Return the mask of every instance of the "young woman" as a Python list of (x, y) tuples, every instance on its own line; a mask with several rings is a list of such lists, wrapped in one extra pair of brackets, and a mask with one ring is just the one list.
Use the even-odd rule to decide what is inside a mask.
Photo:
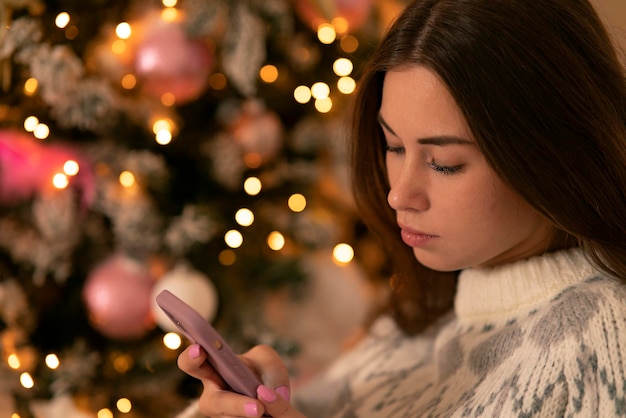
[(196, 408), (208, 417), (261, 416), (264, 412), (279, 418), (324, 417), (615, 417), (626, 416), (626, 81), (624, 68), (603, 26), (588, 0), (420, 0), (410, 3), (388, 32), (362, 77), (354, 115), (352, 166), (355, 198), (372, 231), (379, 235), (396, 268), (387, 314), (372, 324), (368, 336), (290, 403), (288, 373), (275, 352), (261, 345), (241, 356), (265, 381), (254, 399), (222, 391), (197, 344), (190, 347), (178, 357), (181, 369), (203, 381), (205, 388)]

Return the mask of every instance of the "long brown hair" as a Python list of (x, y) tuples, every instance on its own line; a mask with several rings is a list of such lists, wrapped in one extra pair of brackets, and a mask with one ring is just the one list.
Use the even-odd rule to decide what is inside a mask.
[(353, 117), (352, 150), (352, 176), (355, 199), (365, 222), (382, 241), (396, 271), (388, 308), (405, 331), (411, 333), (421, 330), (452, 307), (456, 274), (432, 271), (419, 264), (410, 249), (401, 242), (394, 214), (385, 200), (389, 189), (385, 165), (385, 143), (377, 120), (385, 73), (395, 68), (419, 65), (433, 70), (447, 86), (464, 115), (481, 151), (495, 172), (561, 231), (561, 246), (580, 246), (606, 272), (626, 281), (626, 85), (625, 72), (614, 46), (593, 7), (585, 0), (418, 0), (410, 3), (394, 23), (369, 62), (361, 79)]

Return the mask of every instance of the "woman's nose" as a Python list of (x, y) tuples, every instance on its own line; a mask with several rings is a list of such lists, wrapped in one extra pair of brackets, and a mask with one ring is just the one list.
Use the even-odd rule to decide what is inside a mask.
[(426, 191), (426, 185), (423, 177), (409, 168), (399, 171), (396, 176), (390, 176), (390, 189), (388, 195), (388, 204), (396, 211), (406, 210), (423, 211), (427, 210), (430, 206), (429, 200)]

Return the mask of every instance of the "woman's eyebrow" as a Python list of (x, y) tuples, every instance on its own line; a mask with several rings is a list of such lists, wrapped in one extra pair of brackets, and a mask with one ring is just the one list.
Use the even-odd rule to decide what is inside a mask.
[[(453, 145), (474, 145), (474, 142), (467, 139), (450, 135), (442, 135), (438, 136), (434, 136), (416, 139), (418, 143), (424, 145), (434, 145), (438, 146)], [(379, 123), (390, 133), (395, 136), (397, 135), (384, 119), (380, 113), (379, 113), (377, 117)]]

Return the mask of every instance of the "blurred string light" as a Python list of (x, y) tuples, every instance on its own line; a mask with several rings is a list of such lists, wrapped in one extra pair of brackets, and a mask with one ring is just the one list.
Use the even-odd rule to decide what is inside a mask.
[(116, 405), (119, 411), (123, 413), (129, 413), (132, 409), (132, 405), (131, 401), (127, 398), (121, 398), (117, 401)]
[(45, 363), (48, 368), (53, 370), (57, 369), (60, 365), (60, 361), (57, 355), (52, 353), (48, 354), (45, 358)]
[(119, 180), (120, 184), (124, 187), (129, 188), (135, 185), (136, 181), (135, 176), (129, 171), (123, 171), (119, 176)]
[(63, 29), (67, 27), (67, 26), (70, 22), (70, 17), (69, 13), (65, 12), (61, 12), (56, 16), (55, 20), (55, 24), (58, 28)]
[(273, 83), (278, 79), (278, 75), (279, 75), (277, 67), (269, 64), (262, 67), (259, 72), (260, 78), (266, 83)]
[(64, 189), (68, 187), (69, 183), (69, 179), (67, 175), (63, 173), (57, 173), (53, 176), (52, 181), (52, 183), (55, 188), (60, 189)]
[(277, 231), (273, 231), (268, 235), (267, 240), (267, 244), (272, 250), (277, 251), (281, 250), (284, 247), (285, 243), (285, 239), (283, 235), (279, 232)]
[(80, 169), (79, 165), (76, 161), (72, 160), (67, 160), (64, 164), (63, 169), (64, 173), (69, 176), (73, 176), (77, 175)]
[(252, 211), (246, 208), (240, 208), (235, 214), (235, 219), (238, 224), (242, 226), (251, 226), (254, 221), (254, 215)]
[(132, 34), (132, 29), (131, 25), (127, 22), (121, 22), (116, 26), (115, 30), (116, 36), (120, 39), (121, 39), (125, 40), (130, 38)]
[(97, 418), (113, 418), (113, 414), (111, 410), (107, 408), (103, 408), (97, 412)]
[(262, 188), (262, 184), (260, 180), (256, 177), (248, 177), (244, 182), (244, 189), (247, 194), (251, 196), (255, 196), (259, 194)]
[(315, 107), (318, 112), (323, 113), (327, 113), (331, 111), (329, 110), (332, 110), (333, 105), (332, 101), (330, 97), (324, 97), (326, 98), (316, 99), (315, 103)]
[(307, 202), (305, 197), (301, 194), (294, 194), (289, 197), (288, 201), (288, 205), (290, 209), (294, 212), (301, 212), (306, 208)]
[(218, 260), (221, 264), (225, 266), (229, 266), (234, 264), (236, 260), (236, 256), (235, 252), (229, 249), (228, 249), (221, 251), (218, 256)]
[(337, 83), (337, 87), (340, 92), (344, 94), (349, 94), (353, 93), (356, 89), (356, 81), (352, 78), (348, 76), (345, 76), (340, 78)]
[(155, 121), (152, 126), (152, 130), (155, 135), (155, 139), (158, 144), (163, 145), (167, 145), (172, 141), (173, 137), (173, 132), (175, 128), (175, 123), (171, 120), (166, 118), (162, 118)]
[(168, 332), (170, 333), (166, 333), (163, 337), (163, 343), (165, 347), (171, 350), (176, 350), (181, 347), (182, 343), (182, 339), (177, 333), (173, 332)]
[(34, 132), (34, 131), (39, 123), (39, 121), (37, 117), (33, 116), (30, 116), (25, 119), (24, 123), (24, 127), (27, 132)]
[(38, 82), (36, 78), (30, 77), (25, 81), (24, 86), (24, 93), (28, 96), (33, 96), (36, 92), (38, 88)]
[(175, 7), (177, 4), (177, 0), (162, 0), (162, 3), (164, 7)]
[(20, 383), (24, 388), (29, 389), (33, 388), (35, 385), (35, 383), (31, 375), (27, 372), (23, 372), (20, 376)]
[(12, 353), (14, 354), (10, 354), (7, 358), (7, 363), (11, 369), (18, 370), (21, 366), (21, 362), (17, 354)]
[(335, 41), (337, 37), (337, 33), (334, 26), (329, 23), (323, 23), (318, 26), (317, 31), (317, 36), (320, 42), (324, 44), (330, 44)]
[(174, 22), (178, 19), (179, 15), (178, 14), (178, 10), (174, 7), (167, 7), (161, 11), (161, 19), (165, 22)]
[(348, 244), (344, 243), (340, 243), (335, 246), (333, 250), (333, 257), (335, 261), (341, 264), (346, 264), (352, 261), (354, 257), (354, 251), (352, 247)]
[(123, 88), (129, 90), (133, 89), (136, 85), (137, 84), (137, 80), (134, 74), (127, 74), (121, 79), (121, 84)]
[(239, 231), (235, 230), (228, 230), (224, 236), (224, 239), (227, 245), (231, 248), (239, 248), (243, 243), (243, 236)]
[(331, 23), (335, 30), (337, 34), (342, 35), (348, 32), (349, 28), (349, 24), (347, 20), (343, 17), (339, 16), (332, 19)]
[(333, 64), (333, 70), (336, 75), (341, 76), (347, 76), (351, 74), (353, 70), (353, 63), (349, 59), (345, 58), (340, 58), (335, 60)]
[(352, 53), (356, 51), (358, 49), (359, 43), (358, 39), (352, 35), (348, 35), (341, 38), (340, 42), (340, 46), (342, 50), (348, 53)]
[(317, 82), (312, 85), (311, 90), (312, 97), (316, 99), (322, 99), (328, 97), (330, 93), (330, 88), (327, 83), (321, 82)]
[(33, 131), (33, 135), (38, 139), (44, 140), (45, 139), (49, 137), (50, 131), (49, 127), (46, 124), (42, 123), (38, 123), (35, 127)]
[(294, 97), (297, 102), (301, 104), (303, 104), (307, 103), (311, 100), (312, 96), (311, 89), (307, 86), (303, 85), (299, 85), (294, 91)]

